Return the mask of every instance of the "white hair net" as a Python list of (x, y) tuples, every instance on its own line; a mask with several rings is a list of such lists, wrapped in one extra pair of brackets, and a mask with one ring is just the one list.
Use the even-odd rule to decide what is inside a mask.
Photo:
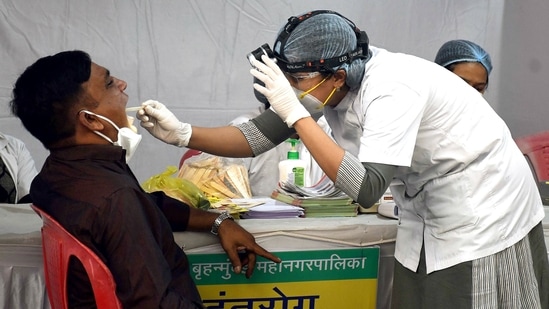
[(435, 59), (435, 63), (445, 67), (455, 63), (464, 62), (478, 62), (483, 65), (489, 75), (492, 69), (492, 66), (490, 56), (484, 49), (475, 43), (465, 40), (452, 40), (443, 44), (437, 53)]

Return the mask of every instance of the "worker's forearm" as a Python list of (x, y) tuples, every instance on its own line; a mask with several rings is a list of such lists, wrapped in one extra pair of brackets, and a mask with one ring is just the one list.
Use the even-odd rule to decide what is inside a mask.
[(218, 127), (214, 128), (197, 127), (193, 126), (192, 129), (192, 135), (188, 147), (219, 156), (230, 157), (250, 157), (254, 155), (245, 137), (237, 127), (231, 126)]
[(335, 182), (339, 168), (345, 152), (340, 146), (335, 143), (315, 121), (312, 117), (308, 117), (299, 120), (294, 125), (300, 139), (307, 148), (315, 160), (330, 179)]

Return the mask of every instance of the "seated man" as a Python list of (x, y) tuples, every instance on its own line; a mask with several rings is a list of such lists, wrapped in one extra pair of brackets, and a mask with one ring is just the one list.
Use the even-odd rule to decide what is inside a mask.
[(0, 133), (0, 203), (30, 203), (30, 198), (29, 193), (31, 182), (37, 173), (34, 161), (30, 153), (22, 141), (12, 136)]
[[(221, 245), (227, 253), (236, 273), (241, 273), (243, 263), (247, 267), (246, 276), (252, 276), (257, 254), (276, 262), (281, 261), (254, 242), (254, 237), (227, 216), (200, 210), (173, 199), (160, 192), (149, 194), (143, 191), (126, 162), (135, 150), (142, 137), (130, 130), (125, 110), (128, 99), (125, 91), (127, 83), (112, 76), (108, 70), (92, 62), (88, 54), (81, 51), (67, 51), (40, 59), (25, 70), (15, 83), (11, 105), (12, 112), (21, 119), (23, 124), (50, 152), (41, 171), (32, 182), (30, 193), (34, 204), (51, 215), (72, 234), (101, 257), (112, 273), (117, 285), (117, 294), (124, 308), (203, 308), (201, 298), (191, 277), (187, 256), (174, 240), (172, 232), (188, 230), (211, 232), (219, 236)], [(89, 281), (81, 265), (75, 262), (71, 266), (68, 282), (70, 308), (94, 308), (94, 298)]]

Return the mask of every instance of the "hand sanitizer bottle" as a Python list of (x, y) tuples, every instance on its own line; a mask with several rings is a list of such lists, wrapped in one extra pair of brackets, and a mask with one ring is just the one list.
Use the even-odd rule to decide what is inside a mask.
[(289, 142), (291, 144), (291, 148), (287, 155), (287, 160), (279, 161), (279, 182), (287, 182), (295, 184), (297, 186), (303, 187), (305, 185), (305, 181), (307, 164), (304, 160), (299, 159), (299, 153), (296, 148), (296, 145), (299, 141), (296, 139), (289, 139), (285, 142)]

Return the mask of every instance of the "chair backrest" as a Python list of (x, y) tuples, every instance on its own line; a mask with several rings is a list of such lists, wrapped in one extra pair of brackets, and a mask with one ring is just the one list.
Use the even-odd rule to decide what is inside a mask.
[(39, 214), (43, 220), (42, 233), (42, 240), (44, 260), (44, 270), (48, 295), (52, 309), (68, 309), (67, 286), (67, 277), (70, 257), (76, 257), (82, 264), (87, 273), (91, 283), (96, 303), (98, 309), (117, 309), (122, 307), (116, 295), (116, 285), (114, 280), (110, 271), (99, 257), (92, 251), (64, 229), (57, 221), (34, 205), (32, 205), (33, 210)]
[(544, 205), (549, 205), (549, 131), (542, 131), (537, 133), (525, 136), (515, 139), (517, 145), (524, 155), (537, 182), (539, 191)]
[(526, 158), (531, 167), (533, 173), (538, 181), (549, 181), (549, 131), (543, 131), (537, 133), (515, 139), (516, 143)]
[(181, 168), (183, 164), (188, 158), (198, 155), (202, 153), (202, 151), (192, 149), (188, 149), (182, 156), (179, 163), (179, 168)]

